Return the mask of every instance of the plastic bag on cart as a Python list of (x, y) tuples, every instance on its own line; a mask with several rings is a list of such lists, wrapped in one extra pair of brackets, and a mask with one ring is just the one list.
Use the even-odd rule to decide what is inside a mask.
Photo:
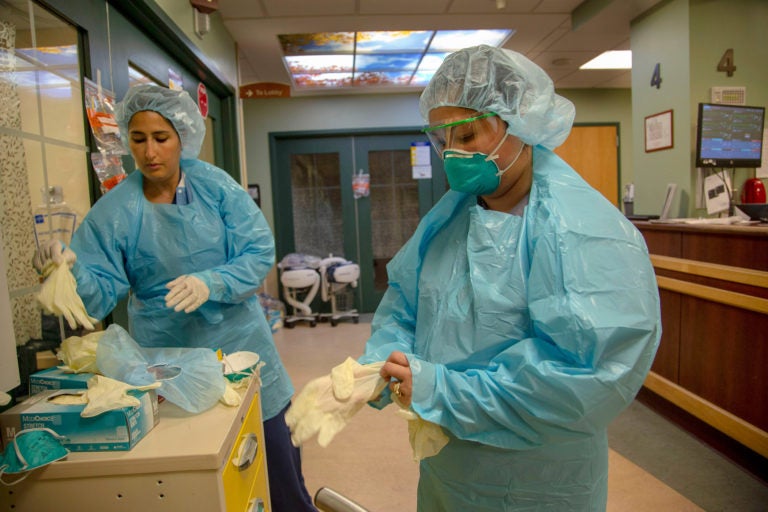
[(170, 402), (191, 413), (200, 413), (215, 405), (226, 391), (226, 383), (222, 365), (214, 351), (206, 348), (172, 347), (142, 347), (119, 325), (113, 324), (108, 327), (97, 348), (97, 365), (102, 375), (134, 385), (147, 385), (159, 380), (153, 369), (160, 367), (175, 368), (179, 370), (176, 375), (162, 381), (157, 393)]

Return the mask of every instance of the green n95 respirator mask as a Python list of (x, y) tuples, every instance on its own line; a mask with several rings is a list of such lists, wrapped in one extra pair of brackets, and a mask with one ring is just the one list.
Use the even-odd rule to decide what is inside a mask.
[(520, 149), (511, 163), (502, 170), (498, 168), (496, 161), (499, 157), (498, 150), (507, 138), (509, 134), (505, 134), (498, 144), (488, 155), (480, 152), (471, 152), (459, 149), (447, 149), (443, 151), (444, 168), (451, 190), (477, 195), (487, 195), (492, 193), (498, 188), (502, 175), (514, 165), (519, 158), (525, 145), (521, 140)]
[[(31, 428), (19, 431), (8, 445), (0, 458), (0, 482), (5, 485), (13, 485), (23, 480), (34, 470), (66, 457), (69, 452), (61, 443), (66, 438), (47, 428)], [(2, 476), (7, 475), (17, 475), (22, 474), (24, 475), (11, 482), (6, 481)]]

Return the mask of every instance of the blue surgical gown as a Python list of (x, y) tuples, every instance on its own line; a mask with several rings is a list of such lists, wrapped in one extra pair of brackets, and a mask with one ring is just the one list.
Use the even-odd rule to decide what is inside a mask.
[[(91, 316), (102, 319), (114, 308), (118, 301), (128, 296), (129, 333), (141, 345), (147, 347), (205, 347), (229, 353), (244, 350), (258, 353), (265, 365), (261, 370), (263, 419), (270, 419), (287, 405), (293, 393), (292, 384), (274, 346), (271, 330), (255, 293), (274, 262), (274, 239), (266, 220), (246, 191), (222, 170), (199, 160), (181, 160), (189, 204), (154, 204), (145, 199), (142, 187), (143, 175), (135, 170), (126, 179), (96, 202), (74, 234), (71, 245), (78, 258), (72, 270), (77, 282), (77, 290)], [(176, 312), (165, 305), (166, 283), (186, 273), (198, 277), (210, 288), (209, 300), (193, 313)]]
[[(415, 233), (388, 265), (389, 287), (375, 315), (362, 363), (385, 360), (394, 349), (407, 353), (413, 376), (412, 409), (426, 420), (440, 425), (451, 440), (439, 454), (421, 461), (418, 494), (419, 511), (503, 511), (512, 510), (601, 511), (606, 507), (608, 467), (607, 424), (634, 399), (651, 365), (661, 334), (659, 297), (654, 273), (642, 236), (624, 216), (553, 152), (536, 146), (532, 188), (522, 217), (481, 208), (475, 196), (449, 191), (422, 220)], [(390, 400), (387, 396), (375, 405), (382, 408)]]

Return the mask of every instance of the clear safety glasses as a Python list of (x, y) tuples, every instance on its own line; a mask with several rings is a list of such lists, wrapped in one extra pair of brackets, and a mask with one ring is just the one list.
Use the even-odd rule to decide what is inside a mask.
[(438, 154), (442, 157), (443, 151), (447, 149), (460, 149), (465, 151), (487, 153), (493, 149), (506, 129), (505, 124), (495, 113), (490, 112), (473, 117), (449, 122), (434, 126), (430, 126), (423, 129)]

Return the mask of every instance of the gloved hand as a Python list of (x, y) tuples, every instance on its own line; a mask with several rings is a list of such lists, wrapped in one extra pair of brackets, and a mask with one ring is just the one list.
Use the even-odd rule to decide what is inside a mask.
[(449, 440), (448, 436), (444, 433), (439, 425), (425, 420), (409, 408), (405, 406), (399, 401), (397, 396), (393, 395), (393, 401), (401, 408), (397, 410), (397, 415), (408, 421), (409, 440), (412, 450), (413, 459), (416, 463), (425, 458), (433, 456), (440, 452)]
[(76, 260), (76, 254), (57, 239), (51, 239), (43, 242), (35, 253), (32, 261), (33, 265), (40, 274), (44, 273), (44, 269), (52, 263), (58, 265), (66, 263), (69, 268), (72, 268)]
[(58, 316), (64, 316), (71, 328), (75, 330), (79, 324), (89, 330), (93, 330), (97, 319), (93, 318), (88, 315), (82, 300), (77, 293), (77, 283), (68, 266), (51, 262), (45, 270), (44, 275), (47, 274), (37, 298), (38, 301), (46, 312)]
[(327, 446), (336, 434), (340, 432), (365, 403), (377, 397), (388, 384), (378, 373), (384, 362), (361, 365), (350, 357), (345, 362), (333, 368), (330, 374), (313, 380), (305, 386), (285, 415), (286, 421), (292, 433), (292, 441), (295, 446), (299, 446), (313, 435), (318, 434), (318, 444), (323, 447)]
[(210, 293), (209, 289), (205, 283), (197, 277), (190, 275), (183, 275), (168, 283), (166, 287), (170, 290), (165, 297), (166, 306), (170, 308), (173, 307), (176, 312), (183, 310), (186, 314), (194, 311), (207, 301)]

